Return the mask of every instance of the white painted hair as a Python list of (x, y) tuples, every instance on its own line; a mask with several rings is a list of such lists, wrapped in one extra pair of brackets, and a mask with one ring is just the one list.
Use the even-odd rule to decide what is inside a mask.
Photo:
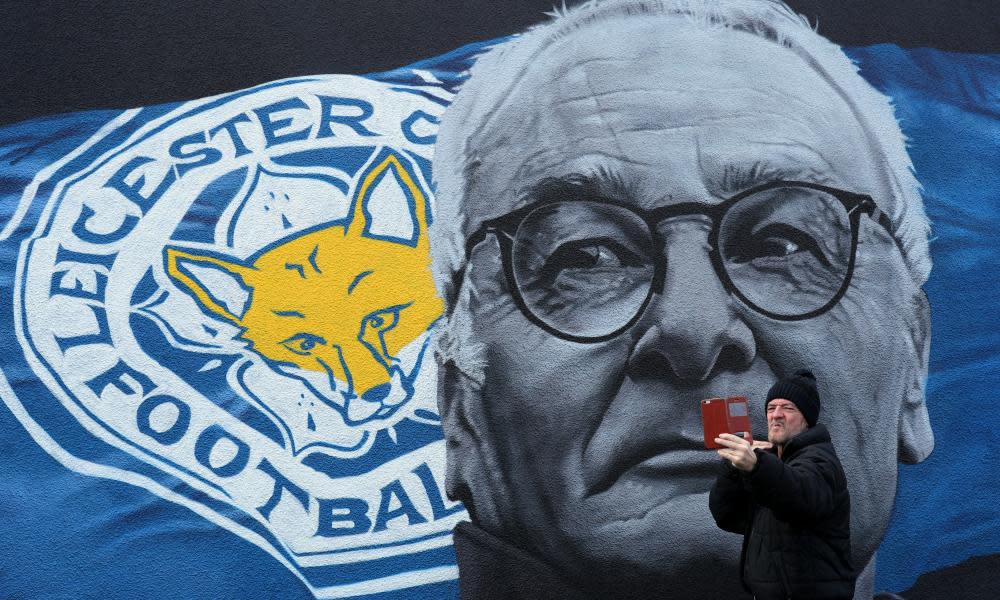
[[(893, 197), (877, 199), (878, 205), (890, 218), (905, 261), (917, 286), (927, 280), (931, 266), (928, 245), (929, 227), (920, 192), (906, 148), (906, 141), (896, 120), (890, 100), (867, 83), (858, 73), (858, 68), (837, 46), (817, 33), (805, 19), (777, 0), (592, 0), (568, 9), (564, 6), (549, 13), (551, 19), (491, 48), (476, 61), (470, 76), (443, 117), (434, 153), (434, 173), (436, 188), (435, 217), (430, 233), (434, 278), (440, 295), (445, 301), (448, 321), (458, 304), (456, 275), (465, 267), (465, 238), (485, 215), (468, 214), (463, 200), (468, 186), (467, 171), (477, 154), (470, 142), (475, 131), (485, 128), (540, 53), (567, 34), (602, 21), (640, 16), (668, 15), (682, 17), (702, 27), (739, 30), (766, 38), (793, 51), (836, 89), (859, 107), (855, 115), (867, 135), (872, 153), (882, 162)], [(457, 343), (449, 336), (463, 336), (446, 322), (442, 337), (438, 351), (451, 356)], [(466, 363), (481, 364), (481, 358), (467, 357)]]

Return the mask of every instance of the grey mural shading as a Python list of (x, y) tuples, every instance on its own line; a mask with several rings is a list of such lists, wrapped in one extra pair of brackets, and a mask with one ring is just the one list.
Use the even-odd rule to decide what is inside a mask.
[(864, 81), (842, 51), (778, 1), (743, 1), (622, 1), (587, 2), (487, 51), (443, 117), (435, 150), (436, 214), (430, 232), (435, 278), (447, 310), (438, 335), (439, 405), (447, 443), (447, 494), (464, 502), (472, 518), (454, 533), (463, 598), (550, 597), (739, 597), (740, 536), (716, 528), (706, 498), (719, 467), (719, 456), (703, 447), (699, 402), (708, 397), (747, 395), (754, 432), (765, 432), (763, 395), (774, 382), (803, 366), (816, 373), (825, 424), (846, 472), (851, 498), (852, 555), (861, 571), (855, 598), (872, 598), (875, 555), (893, 510), (898, 464), (921, 462), (935, 445), (924, 402), (930, 330), (928, 301), (921, 288), (929, 273), (928, 224), (901, 133), (888, 100)]

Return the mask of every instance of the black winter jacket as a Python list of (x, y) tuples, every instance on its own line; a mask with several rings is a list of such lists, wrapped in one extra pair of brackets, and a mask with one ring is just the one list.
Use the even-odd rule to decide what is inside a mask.
[(760, 600), (771, 599), (848, 600), (852, 598), (857, 574), (850, 561), (850, 501), (845, 475), (825, 426), (818, 424), (792, 438), (785, 446), (780, 460), (775, 451), (755, 450), (758, 460), (753, 472), (747, 473), (736, 469), (726, 462), (710, 493), (710, 509), (719, 528), (744, 535), (740, 569), (743, 584)]

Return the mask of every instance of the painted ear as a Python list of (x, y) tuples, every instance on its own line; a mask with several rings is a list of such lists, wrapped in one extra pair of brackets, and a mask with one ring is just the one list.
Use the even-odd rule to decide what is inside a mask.
[[(485, 345), (471, 341), (469, 330), (472, 321), (467, 305), (468, 293), (459, 300), (462, 304), (450, 320), (442, 320), (435, 330), (435, 354), (438, 365), (437, 392), (438, 408), (446, 444), (446, 461), (445, 488), (449, 498), (462, 501), (474, 519), (490, 522), (500, 519), (497, 501), (508, 502), (511, 498), (500, 498), (501, 492), (510, 488), (502, 481), (504, 470), (495, 450), (500, 446), (490, 437), (493, 428), (484, 423), (485, 412), (482, 408), (482, 392), (485, 382)], [(472, 489), (501, 491), (496, 494), (486, 494), (473, 500)]]
[(201, 254), (168, 247), (165, 251), (165, 269), (167, 274), (179, 288), (190, 295), (204, 311), (240, 326), (252, 298), (252, 288), (250, 281), (254, 269), (236, 261), (232, 261), (207, 254)]
[(349, 233), (358, 236), (385, 240), (412, 246), (426, 244), (427, 214), (427, 199), (409, 165), (388, 149), (384, 149), (361, 176), (351, 210), (352, 220), (349, 226)]
[(898, 449), (899, 461), (906, 464), (915, 464), (921, 462), (929, 456), (934, 448), (934, 438), (926, 408), (925, 397), (925, 386), (928, 369), (931, 325), (929, 301), (925, 292), (921, 291), (913, 300), (916, 304), (917, 321), (910, 326), (914, 347), (920, 362), (918, 368), (914, 367), (912, 376), (906, 391), (900, 413)]
[(445, 463), (445, 491), (449, 499), (462, 501), (473, 518), (496, 517), (497, 510), (489, 498), (477, 499), (478, 503), (474, 505), (471, 489), (477, 482), (475, 478), (484, 479), (484, 466), (474, 456), (487, 463), (491, 462), (476, 445), (477, 434), (474, 423), (475, 418), (470, 416), (470, 412), (475, 410), (472, 406), (480, 397), (477, 385), (450, 360), (439, 361), (438, 378), (438, 404), (446, 444)]

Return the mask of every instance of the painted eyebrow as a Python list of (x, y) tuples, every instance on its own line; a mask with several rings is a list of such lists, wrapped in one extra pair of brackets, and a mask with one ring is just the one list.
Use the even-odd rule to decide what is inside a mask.
[(278, 311), (273, 310), (271, 311), (275, 316), (286, 317), (293, 317), (305, 319), (305, 315), (298, 311), (294, 310), (290, 310)]
[(351, 294), (353, 290), (363, 278), (374, 273), (374, 271), (369, 270), (358, 274), (349, 285), (347, 289), (347, 293)]
[(577, 200), (602, 201), (611, 200), (621, 202), (631, 197), (630, 191), (620, 176), (602, 167), (591, 173), (571, 173), (563, 176), (546, 178), (525, 190), (520, 195), (518, 204), (523, 205), (539, 202), (546, 202), (571, 198)]
[[(563, 176), (546, 178), (523, 190), (519, 195), (517, 206), (567, 199), (627, 203), (636, 201), (636, 194), (619, 174), (601, 166), (592, 173), (571, 173)], [(759, 185), (781, 180), (802, 181), (828, 185), (834, 181), (827, 172), (807, 163), (797, 161), (783, 164), (768, 160), (761, 159), (746, 163), (737, 162), (726, 165), (721, 175), (713, 174), (705, 178), (710, 190), (716, 191), (723, 196), (730, 196)], [(671, 190), (663, 190), (665, 196), (670, 196)]]
[(752, 162), (727, 164), (720, 175), (716, 173), (710, 174), (705, 178), (710, 188), (715, 190), (724, 196), (732, 195), (759, 185), (781, 180), (802, 181), (820, 184), (832, 183), (832, 179), (827, 172), (817, 168), (809, 163), (796, 162), (780, 164), (768, 160), (760, 159)]

